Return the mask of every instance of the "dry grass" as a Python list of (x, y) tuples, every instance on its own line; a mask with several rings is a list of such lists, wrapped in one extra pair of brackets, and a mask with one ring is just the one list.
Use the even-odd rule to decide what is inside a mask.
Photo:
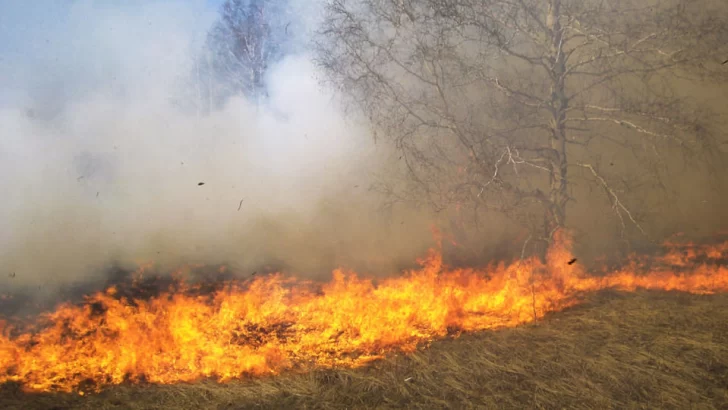
[(22, 394), (15, 385), (0, 387), (0, 409), (216, 409), (273, 408), (299, 409), (318, 408), (470, 408), (517, 409), (532, 408), (625, 409), (634, 408), (695, 409), (728, 408), (728, 295), (698, 296), (676, 293), (639, 292), (634, 294), (604, 292), (593, 296), (583, 305), (551, 316), (540, 323), (515, 329), (466, 335), (454, 340), (439, 341), (415, 354), (389, 358), (364, 369), (323, 371), (221, 385), (210, 382), (169, 386), (118, 386), (87, 397), (65, 394)]

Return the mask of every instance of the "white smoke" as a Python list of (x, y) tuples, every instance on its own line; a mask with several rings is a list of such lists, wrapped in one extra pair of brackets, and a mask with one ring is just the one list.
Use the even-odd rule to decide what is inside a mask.
[(416, 241), (368, 220), (375, 215), (364, 198), (376, 148), (366, 131), (344, 118), (334, 96), (317, 83), (315, 66), (305, 54), (290, 56), (270, 70), (270, 105), (259, 109), (240, 99), (231, 101), (223, 110), (204, 117), (181, 112), (174, 101), (191, 70), (191, 62), (216, 14), (202, 1), (159, 1), (50, 3), (4, 2), (0, 6), (0, 37), (7, 40), (0, 50), (0, 171), (3, 195), (0, 204), (0, 268), (9, 274), (0, 276), (0, 287), (68, 282), (91, 278), (112, 262), (133, 263), (150, 259), (169, 266), (189, 261), (211, 263), (226, 262), (249, 268), (273, 258), (296, 270), (327, 268), (333, 264), (370, 260), (371, 255), (379, 255), (383, 264), (397, 254), (409, 258), (430, 240), (418, 230)]

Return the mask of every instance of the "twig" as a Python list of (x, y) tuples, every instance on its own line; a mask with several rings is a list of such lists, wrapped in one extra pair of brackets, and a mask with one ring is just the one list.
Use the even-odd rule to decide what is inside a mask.
[(524, 258), (527, 245), (531, 239), (532, 238), (532, 234), (529, 234), (529, 235), (524, 242), (522, 249), (521, 256), (519, 264), (519, 267), (521, 262), (522, 262)]
[(534, 321), (535, 323), (538, 319), (536, 307), (535, 287), (535, 282), (532, 277), (531, 283), (532, 297), (532, 305)]
[(648, 237), (649, 236), (642, 227), (635, 219), (630, 211), (621, 201), (619, 197), (602, 176), (598, 174), (595, 168), (590, 164), (578, 163), (576, 165), (589, 169), (594, 176), (608, 194), (613, 200), (613, 207), (620, 220), (623, 231), (625, 228), (625, 224), (620, 209), (628, 216), (630, 220), (639, 230), (642, 234)]
[[(536, 306), (535, 287), (535, 280), (533, 274), (533, 270), (531, 270), (530, 281), (529, 279), (532, 295), (532, 306), (534, 323), (538, 319), (537, 314)], [(529, 235), (524, 242), (522, 249), (521, 256), (518, 267), (520, 267), (525, 257), (525, 252), (528, 244), (532, 238), (532, 234)]]

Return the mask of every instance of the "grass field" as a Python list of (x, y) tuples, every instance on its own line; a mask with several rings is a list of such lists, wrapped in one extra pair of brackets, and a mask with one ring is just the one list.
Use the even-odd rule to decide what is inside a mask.
[(583, 305), (550, 316), (538, 323), (513, 329), (464, 335), (456, 339), (438, 341), (414, 354), (392, 357), (365, 368), (319, 371), (303, 374), (236, 382), (221, 385), (213, 382), (162, 386), (144, 385), (126, 385), (109, 388), (100, 393), (82, 397), (72, 394), (25, 394), (15, 384), (0, 387), (0, 409), (212, 409), (283, 408), (289, 409), (424, 408), (562, 409), (647, 408), (672, 409), (728, 409), (728, 295), (699, 296), (680, 293), (650, 292), (625, 293), (603, 292), (591, 296)]

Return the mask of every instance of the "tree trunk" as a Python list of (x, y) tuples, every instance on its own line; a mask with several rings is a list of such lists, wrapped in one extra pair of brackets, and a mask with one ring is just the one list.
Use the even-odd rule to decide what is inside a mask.
[(550, 0), (547, 19), (547, 25), (550, 42), (550, 54), (549, 58), (551, 66), (549, 72), (551, 79), (551, 94), (550, 109), (552, 117), (550, 123), (550, 147), (555, 152), (549, 164), (550, 175), (549, 204), (545, 219), (545, 237), (550, 239), (551, 235), (556, 229), (564, 226), (566, 216), (567, 190), (567, 163), (565, 119), (569, 102), (566, 94), (565, 83), (566, 62), (563, 50), (563, 32), (560, 20), (560, 14), (561, 0)]

